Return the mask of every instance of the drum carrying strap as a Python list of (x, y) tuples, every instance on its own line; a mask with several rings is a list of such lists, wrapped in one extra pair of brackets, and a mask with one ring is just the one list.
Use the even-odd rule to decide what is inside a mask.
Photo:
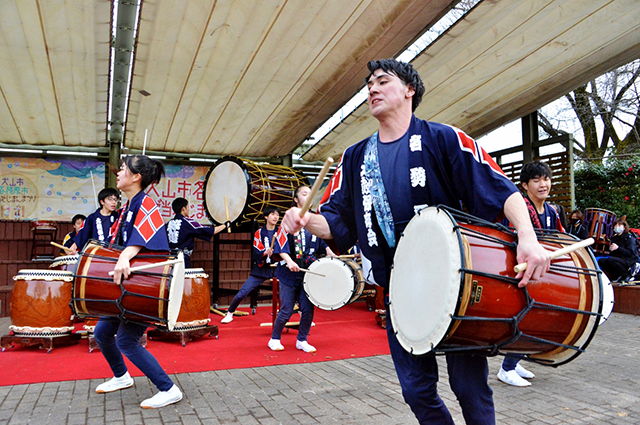
[(364, 158), (365, 176), (369, 183), (373, 206), (381, 229), (390, 248), (394, 248), (396, 244), (395, 235), (395, 226), (389, 202), (386, 193), (380, 170), (377, 147), (378, 137), (378, 132), (375, 132), (369, 139), (367, 144)]

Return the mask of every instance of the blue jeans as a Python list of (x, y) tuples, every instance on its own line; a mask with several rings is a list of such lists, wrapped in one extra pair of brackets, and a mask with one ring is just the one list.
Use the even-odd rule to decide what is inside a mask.
[[(435, 356), (415, 356), (408, 352), (399, 344), (392, 326), (389, 314), (387, 320), (387, 332), (391, 354), (401, 387), (405, 402), (409, 405), (420, 424), (455, 424), (446, 406), (437, 393), (437, 384), (439, 379), (437, 362)], [(480, 425), (495, 424), (495, 413), (491, 388), (488, 384), (488, 363), (486, 357), (466, 354), (446, 355), (450, 386), (460, 404), (466, 424), (471, 425)]]
[(514, 354), (510, 353), (506, 355), (505, 356), (505, 357), (502, 364), (502, 368), (506, 371), (516, 370), (515, 369), (518, 363), (524, 356), (525, 355), (519, 354)]
[(255, 289), (267, 279), (262, 277), (258, 277), (250, 275), (232, 301), (229, 307), (228, 312), (232, 313), (235, 312), (240, 303)]
[(292, 286), (279, 282), (280, 309), (274, 324), (271, 338), (281, 340), (281, 335), (285, 325), (292, 316), (296, 298), (299, 298), (299, 305), (301, 316), (297, 338), (298, 341), (306, 341), (312, 324), (314, 313), (314, 306), (309, 300), (306, 294), (302, 288), (302, 276), (299, 283), (296, 278), (296, 285)]
[(128, 371), (124, 362), (123, 354), (150, 379), (160, 391), (167, 391), (173, 386), (173, 382), (161, 367), (153, 355), (140, 345), (139, 341), (148, 326), (129, 322), (125, 323), (116, 318), (100, 318), (94, 330), (94, 337), (102, 353), (116, 377), (120, 377)]

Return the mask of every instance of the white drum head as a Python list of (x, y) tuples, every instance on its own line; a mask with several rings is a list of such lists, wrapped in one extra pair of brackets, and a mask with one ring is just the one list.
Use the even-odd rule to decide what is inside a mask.
[[(308, 270), (318, 274), (305, 273), (303, 284), (304, 289), (310, 301), (317, 307), (324, 310), (334, 310), (347, 304), (350, 300), (355, 289), (354, 284), (353, 269), (345, 262), (337, 258), (331, 257), (325, 257), (316, 261), (309, 266)], [(317, 275), (319, 274), (324, 275), (324, 277)]]
[(167, 314), (168, 321), (167, 326), (168, 330), (172, 331), (177, 321), (181, 307), (184, 290), (185, 269), (184, 260), (184, 256), (182, 252), (179, 252), (177, 259), (182, 260), (173, 266), (169, 294), (169, 302)]
[(604, 273), (601, 274), (603, 293), (602, 317), (600, 318), (599, 325), (601, 325), (608, 319), (612, 312), (615, 303), (614, 296), (614, 290), (610, 280)]
[(429, 207), (424, 209), (410, 221), (398, 243), (390, 278), (389, 297), (390, 302), (389, 313), (398, 341), (406, 351), (419, 355), (427, 353), (440, 343), (446, 335), (451, 323), (451, 316), (455, 313), (461, 286), (461, 250), (459, 237), (454, 228), (454, 220), (443, 210), (439, 210), (435, 207)]
[[(240, 216), (245, 207), (248, 196), (248, 178), (243, 167), (235, 161), (230, 159), (223, 159), (216, 163), (208, 176), (205, 187), (204, 201), (208, 213), (211, 219), (218, 223), (225, 223), (228, 219), (232, 222), (236, 221)], [(227, 218), (225, 202), (225, 195), (227, 198), (229, 213), (229, 218)]]

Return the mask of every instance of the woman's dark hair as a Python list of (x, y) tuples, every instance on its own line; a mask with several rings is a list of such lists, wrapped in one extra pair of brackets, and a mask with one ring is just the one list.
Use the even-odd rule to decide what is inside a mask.
[(578, 220), (582, 221), (584, 217), (584, 216), (581, 210), (577, 209), (573, 211), (572, 211), (570, 215), (570, 218), (574, 216), (572, 215), (576, 215), (578, 219)]
[(614, 224), (614, 227), (619, 224), (621, 224), (624, 226), (624, 230), (623, 233), (628, 233), (629, 231), (629, 226), (626, 220), (624, 219), (617, 219)]
[(172, 209), (176, 215), (177, 214), (180, 213), (184, 207), (188, 206), (189, 202), (184, 198), (180, 197), (175, 199), (172, 203)]
[(295, 189), (293, 197), (292, 206), (297, 206), (295, 200), (298, 199), (298, 194), (301, 189), (305, 187), (309, 188), (310, 187), (306, 185), (303, 185), (299, 186)]
[(520, 179), (521, 183), (527, 183), (532, 179), (537, 179), (542, 177), (546, 177), (550, 179), (552, 176), (552, 172), (550, 168), (546, 163), (538, 161), (534, 161), (524, 165), (521, 170)]
[(141, 189), (143, 190), (153, 183), (157, 184), (165, 174), (165, 169), (163, 164), (159, 160), (143, 155), (131, 155), (123, 158), (123, 162), (132, 173), (141, 175)]
[(413, 89), (415, 93), (412, 98), (412, 111), (414, 112), (421, 102), (425, 91), (424, 85), (418, 73), (410, 63), (401, 62), (391, 58), (392, 59), (385, 59), (369, 61), (367, 66), (370, 72), (368, 76), (365, 79), (365, 83), (369, 83), (370, 78), (376, 70), (381, 69), (385, 72), (394, 74), (405, 84)]

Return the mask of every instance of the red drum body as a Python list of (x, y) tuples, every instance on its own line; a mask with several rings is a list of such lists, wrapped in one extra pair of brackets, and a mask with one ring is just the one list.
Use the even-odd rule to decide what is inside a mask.
[(584, 223), (589, 232), (589, 236), (595, 239), (593, 248), (596, 252), (603, 253), (608, 253), (609, 251), (610, 239), (613, 233), (614, 224), (617, 218), (613, 212), (607, 210), (595, 208), (588, 208), (584, 210)]
[(258, 164), (252, 161), (234, 157), (224, 157), (217, 161), (206, 174), (204, 185), (204, 205), (206, 214), (215, 224), (222, 224), (228, 220), (238, 225), (256, 220), (263, 221), (262, 210), (267, 206), (275, 206), (285, 210), (291, 207), (294, 190), (301, 185), (309, 185), (308, 179), (301, 173), (289, 167), (267, 164)]
[[(603, 310), (603, 287), (596, 261), (590, 251), (582, 248), (553, 260), (550, 270), (541, 281), (532, 282), (525, 288), (518, 288), (513, 269), (516, 264), (516, 238), (514, 233), (484, 221), (439, 207), (430, 207), (423, 210), (411, 220), (398, 243), (390, 283), (390, 316), (399, 341), (406, 350), (415, 354), (469, 351), (490, 355), (501, 353), (521, 353), (542, 364), (557, 365), (569, 362), (584, 350), (597, 330)], [(571, 235), (554, 232), (538, 233), (539, 242), (551, 252), (577, 241)]]
[[(177, 318), (182, 298), (184, 279), (184, 262), (168, 265), (164, 265), (133, 273), (119, 285), (115, 284), (112, 277), (108, 273), (113, 270), (122, 251), (119, 247), (110, 247), (97, 241), (90, 241), (80, 254), (72, 290), (72, 307), (76, 315), (82, 318), (89, 317), (117, 317), (123, 320), (163, 326), (172, 330)], [(130, 261), (131, 268), (172, 260), (177, 256), (139, 254)]]
[(73, 329), (73, 314), (70, 307), (73, 273), (66, 271), (31, 270), (20, 270), (14, 278), (14, 282), (11, 299), (11, 318), (12, 324), (10, 328), (17, 336), (61, 336), (70, 334)]
[(79, 255), (69, 255), (61, 256), (54, 258), (53, 262), (49, 267), (50, 269), (57, 270), (75, 272), (78, 259)]
[(324, 310), (334, 310), (351, 303), (358, 299), (362, 294), (365, 286), (365, 282), (362, 269), (356, 261), (350, 260), (345, 260), (334, 257), (324, 257), (310, 264), (308, 269), (310, 273), (305, 273), (303, 287), (310, 301), (317, 307)]
[(211, 320), (209, 317), (211, 304), (210, 301), (210, 288), (208, 282), (208, 276), (202, 268), (185, 269), (184, 290), (179, 316), (178, 314), (177, 322), (174, 327), (174, 331), (180, 331), (196, 329), (206, 327)]

